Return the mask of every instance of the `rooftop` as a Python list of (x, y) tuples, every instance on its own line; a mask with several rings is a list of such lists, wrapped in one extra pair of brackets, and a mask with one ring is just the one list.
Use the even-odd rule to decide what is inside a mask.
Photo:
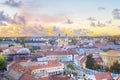
[(87, 58), (85, 56), (81, 55), (77, 56), (76, 55), (76, 59), (80, 61), (81, 63), (86, 61)]
[(40, 80), (36, 78), (35, 78), (29, 74), (25, 73), (20, 79), (21, 80)]
[(106, 43), (94, 43), (93, 45), (97, 47), (106, 46), (108, 44)]
[(114, 56), (120, 56), (120, 50), (110, 50), (106, 52), (101, 52), (100, 54), (104, 55), (108, 55), (111, 56), (109, 55)]
[(112, 54), (116, 54), (114, 53), (119, 54), (120, 54), (120, 50), (109, 50), (107, 53)]
[(28, 72), (35, 69), (43, 69), (41, 68), (45, 69), (43, 68), (49, 68), (54, 67), (61, 66), (64, 64), (60, 62), (59, 62), (56, 60), (51, 60), (47, 62), (49, 63), (45, 64), (39, 64), (39, 62), (35, 62), (24, 60), (22, 60), (13, 64), (8, 68), (10, 68), (18, 72)]
[(77, 54), (76, 50), (68, 50), (66, 51), (55, 51), (43, 52), (39, 52), (35, 54), (48, 55), (68, 55), (73, 54)]
[(22, 48), (18, 50), (17, 53), (30, 53), (30, 50), (27, 48)]
[(94, 61), (98, 63), (103, 62), (102, 58), (100, 57), (96, 58), (94, 58)]
[(28, 69), (30, 70), (39, 69), (43, 69), (41, 68), (45, 69), (43, 68), (49, 68), (53, 67), (62, 66), (64, 64), (55, 60), (54, 61), (52, 60), (53, 61), (48, 61), (48, 64), (38, 65), (31, 66), (27, 66)]
[(110, 72), (103, 72), (105, 73), (96, 74), (94, 75), (96, 79), (97, 80), (113, 80), (113, 78)]

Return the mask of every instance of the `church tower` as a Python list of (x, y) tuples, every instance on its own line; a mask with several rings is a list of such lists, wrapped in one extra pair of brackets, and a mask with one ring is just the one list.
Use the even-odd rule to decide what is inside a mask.
[(66, 33), (64, 40), (65, 40), (64, 45), (67, 46), (69, 42), (68, 35)]
[(61, 47), (67, 46), (69, 41), (68, 38), (67, 34), (66, 33), (65, 37), (61, 37), (60, 33), (58, 36), (58, 46)]
[(59, 33), (58, 35), (58, 46), (60, 46), (61, 42), (61, 37)]

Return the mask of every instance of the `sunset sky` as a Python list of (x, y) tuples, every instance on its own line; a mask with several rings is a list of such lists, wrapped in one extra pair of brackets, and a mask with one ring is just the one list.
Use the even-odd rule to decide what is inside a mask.
[(67, 34), (70, 36), (84, 36), (88, 35), (90, 36), (109, 35), (120, 35), (120, 0), (0, 0), (0, 36), (55, 36), (59, 34), (59, 33), (62, 35)]

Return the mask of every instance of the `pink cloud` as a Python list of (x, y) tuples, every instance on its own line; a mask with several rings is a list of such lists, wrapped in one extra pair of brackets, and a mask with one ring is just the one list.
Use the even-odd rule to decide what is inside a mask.
[(54, 15), (40, 15), (39, 18), (40, 21), (47, 23), (50, 23), (59, 22), (57, 23), (61, 22), (65, 21), (65, 20), (64, 16), (56, 15), (52, 16)]

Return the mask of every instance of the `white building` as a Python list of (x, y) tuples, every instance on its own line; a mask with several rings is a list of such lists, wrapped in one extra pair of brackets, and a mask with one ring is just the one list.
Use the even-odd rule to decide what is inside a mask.
[(85, 68), (85, 63), (87, 58), (85, 56), (81, 55), (77, 56), (76, 55), (74, 62), (74, 64), (82, 68)]
[(78, 55), (80, 55), (75, 51), (77, 50), (68, 50), (64, 51), (58, 51), (44, 52), (39, 52), (35, 54), (40, 54), (45, 56), (50, 60), (56, 60), (64, 62), (74, 61), (74, 57)]
[(62, 73), (63, 73), (64, 69), (64, 64), (60, 62), (59, 62), (56, 60), (51, 60), (47, 61), (46, 59), (43, 61), (41, 61), (41, 60), (37, 62), (28, 61), (26, 62), (22, 62), (18, 63), (20, 66), (25, 67), (31, 71), (31, 75), (35, 77), (44, 77), (52, 75), (56, 75)]

